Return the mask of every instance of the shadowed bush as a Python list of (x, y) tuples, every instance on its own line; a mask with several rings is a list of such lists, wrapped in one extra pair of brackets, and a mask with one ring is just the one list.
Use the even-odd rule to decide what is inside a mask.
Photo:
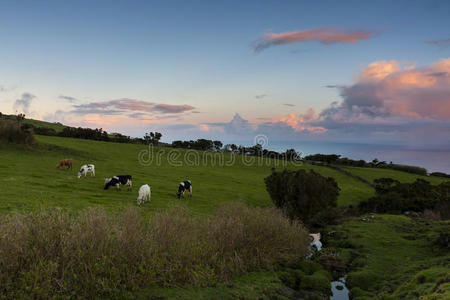
[(438, 185), (433, 185), (422, 179), (418, 179), (412, 183), (402, 183), (396, 180), (389, 178), (381, 178), (375, 180), (375, 196), (367, 200), (359, 203), (358, 208), (363, 212), (392, 213), (399, 213), (407, 211), (422, 212), (425, 210), (432, 210), (438, 219), (447, 219), (449, 214), (450, 192), (450, 182), (443, 182)]
[(74, 217), (59, 209), (47, 210), (30, 214), (13, 214), (0, 219), (0, 298), (45, 298), (64, 296), (85, 298), (98, 297), (118, 297), (125, 291), (132, 291), (156, 285), (163, 286), (209, 286), (246, 272), (264, 269), (272, 270), (278, 262), (295, 260), (306, 254), (308, 246), (308, 234), (301, 224), (291, 222), (275, 209), (267, 208), (249, 208), (240, 205), (220, 208), (215, 215), (208, 217), (195, 217), (184, 207), (175, 207), (156, 214), (148, 220), (143, 219), (138, 208), (127, 208), (118, 216), (107, 215), (103, 209), (90, 208)]
[(286, 170), (279, 172), (272, 170), (272, 174), (264, 179), (268, 193), (276, 207), (281, 209), (292, 219), (301, 220), (306, 224), (311, 225), (327, 223), (334, 218), (334, 215), (339, 215), (337, 212), (330, 214), (323, 212), (336, 207), (339, 193), (339, 188), (335, 180), (330, 177), (325, 177), (311, 170), (307, 172), (303, 170), (294, 171)]

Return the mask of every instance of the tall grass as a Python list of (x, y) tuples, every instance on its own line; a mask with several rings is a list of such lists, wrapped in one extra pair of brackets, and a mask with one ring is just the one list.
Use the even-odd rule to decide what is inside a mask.
[(279, 262), (297, 259), (306, 254), (308, 245), (307, 232), (301, 224), (291, 222), (274, 208), (254, 208), (239, 205), (219, 208), (215, 215), (208, 217), (195, 217), (184, 207), (173, 207), (144, 220), (138, 208), (127, 208), (118, 216), (108, 215), (103, 209), (89, 208), (75, 217), (60, 209), (44, 210), (37, 213), (16, 213), (0, 219), (0, 297), (19, 298), (79, 297), (84, 298), (117, 296), (126, 291), (130, 292), (155, 285), (164, 286), (210, 286), (239, 274), (260, 269), (271, 269)]

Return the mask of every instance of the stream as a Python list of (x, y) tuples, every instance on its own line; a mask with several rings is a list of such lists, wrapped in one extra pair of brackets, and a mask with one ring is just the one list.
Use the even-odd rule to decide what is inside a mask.
[(330, 300), (348, 300), (349, 298), (349, 291), (346, 286), (345, 283), (346, 278), (345, 276), (340, 278), (336, 281), (332, 281), (331, 283), (331, 287), (332, 295), (330, 296)]
[[(331, 290), (332, 294), (329, 299), (332, 300), (349, 300), (349, 291), (347, 287), (346, 286), (346, 275), (341, 277), (337, 280), (331, 282)], [(313, 240), (310, 245), (316, 249), (316, 251), (321, 251), (322, 247), (322, 244), (320, 240), (321, 236), (320, 233), (316, 233), (318, 234), (310, 234), (310, 235), (313, 239)], [(306, 258), (311, 258), (312, 254), (311, 252)]]

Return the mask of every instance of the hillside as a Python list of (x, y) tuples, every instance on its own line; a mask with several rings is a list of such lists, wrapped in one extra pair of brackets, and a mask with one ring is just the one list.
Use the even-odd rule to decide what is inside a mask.
[[(148, 183), (152, 189), (152, 201), (139, 208), (147, 217), (180, 202), (185, 204), (197, 216), (210, 215), (222, 204), (239, 202), (250, 206), (267, 207), (273, 205), (266, 191), (263, 179), (270, 174), (272, 168), (311, 169), (323, 175), (335, 178), (341, 190), (338, 205), (354, 205), (374, 194), (373, 188), (357, 179), (331, 168), (316, 165), (285, 163), (271, 159), (261, 160), (255, 157), (159, 147), (152, 148), (152, 155), (148, 157), (148, 148), (144, 145), (105, 142), (48, 136), (36, 136), (37, 144), (31, 148), (8, 144), (0, 144), (0, 178), (2, 189), (0, 196), (0, 213), (37, 211), (41, 208), (52, 207), (62, 207), (73, 213), (92, 206), (106, 209), (113, 214), (119, 213), (126, 207), (136, 205), (137, 190), (141, 184)], [(430, 255), (437, 254), (430, 250), (438, 232), (448, 228), (448, 222), (433, 222), (431, 228), (428, 222), (413, 222), (403, 216), (378, 215), (373, 222), (367, 222), (371, 217), (357, 218), (327, 229), (335, 234), (324, 240), (325, 247), (331, 247), (323, 252), (346, 257), (350, 266), (349, 287), (356, 299), (369, 299), (381, 289), (386, 295), (391, 291), (399, 295), (431, 295), (445, 288), (445, 284), (437, 285), (437, 290), (429, 287), (432, 281), (446, 282), (441, 264), (447, 259), (444, 252), (438, 259), (431, 260)], [(231, 282), (214, 287), (194, 288), (171, 288), (157, 287), (120, 296), (124, 298), (147, 298), (151, 297), (195, 299), (202, 298), (209, 299), (217, 297), (231, 299), (238, 297), (243, 299), (293, 297), (292, 290), (287, 289), (280, 273), (263, 271), (250, 273), (234, 278)], [(391, 170), (372, 168), (348, 168), (344, 168), (353, 174), (371, 181), (380, 177), (391, 177), (404, 182), (413, 181), (417, 178), (424, 178), (435, 184), (446, 179), (422, 176)], [(132, 192), (103, 189), (104, 178), (119, 174), (132, 174), (134, 187)], [(193, 197), (180, 200), (176, 198), (178, 182), (189, 178), (193, 183)], [(390, 262), (401, 261), (406, 252), (410, 253), (411, 262), (398, 264), (388, 278), (384, 279), (381, 275), (386, 267), (385, 256), (391, 255)], [(96, 167), (96, 176), (78, 179), (76, 175), (80, 166), (92, 162)], [(71, 157), (74, 161), (74, 170), (57, 170), (56, 165), (60, 160)], [(421, 273), (421, 265), (430, 263), (430, 269)], [(415, 279), (425, 277), (425, 284), (415, 284)], [(408, 248), (402, 249), (403, 238), (408, 241)], [(145, 162), (151, 156), (151, 163)], [(417, 233), (417, 238), (409, 237)], [(427, 274), (436, 271), (437, 275)]]
[[(197, 160), (196, 165), (183, 160), (187, 150), (176, 150), (180, 156), (172, 164), (167, 161), (175, 154), (171, 148), (154, 148), (154, 164), (147, 166), (140, 165), (138, 161), (138, 152), (148, 149), (143, 145), (110, 143), (58, 137), (37, 136), (38, 146), (32, 149), (23, 149), (13, 145), (0, 145), (0, 176), (6, 187), (1, 194), (0, 211), (9, 211), (17, 209), (33, 210), (42, 206), (58, 206), (74, 209), (79, 209), (94, 205), (101, 205), (115, 211), (125, 204), (135, 203), (138, 187), (147, 182), (152, 188), (152, 204), (144, 206), (146, 211), (153, 211), (166, 207), (173, 202), (177, 202), (176, 191), (179, 182), (188, 178), (193, 182), (194, 198), (184, 200), (192, 210), (198, 213), (209, 213), (219, 204), (231, 202), (243, 202), (250, 205), (263, 206), (271, 205), (263, 180), (279, 162), (269, 159), (263, 161), (262, 165), (253, 157), (246, 157), (246, 162), (242, 161), (242, 156), (236, 154), (234, 163), (230, 163), (232, 158), (231, 154), (225, 154), (222, 159), (230, 166), (219, 166), (221, 154), (215, 153), (214, 163), (210, 157), (202, 156), (204, 152), (192, 151), (187, 158), (191, 161)], [(327, 168), (307, 165), (295, 166), (288, 162), (286, 167), (312, 169), (326, 176), (336, 177), (342, 192), (339, 200), (341, 204), (355, 203), (359, 198), (369, 196), (372, 192), (370, 188), (354, 179)], [(119, 174), (129, 174), (133, 176), (134, 191), (130, 193), (125, 191), (103, 190), (104, 178)], [(85, 163), (96, 164), (96, 178), (76, 178), (78, 168)], [(71, 157), (74, 161), (74, 170), (56, 170), (56, 165), (61, 159)]]
[[(191, 209), (199, 214), (210, 213), (219, 204), (233, 202), (242, 202), (249, 205), (268, 206), (271, 202), (265, 188), (263, 179), (270, 174), (271, 168), (282, 169), (280, 161), (268, 159), (262, 161), (252, 157), (234, 156), (234, 164), (232, 154), (207, 153), (191, 150), (187, 156), (186, 150), (157, 147), (153, 148), (153, 164), (146, 166), (140, 164), (138, 158), (139, 152), (148, 148), (143, 145), (125, 144), (46, 136), (37, 136), (38, 146), (25, 150), (14, 145), (0, 145), (0, 176), (6, 188), (1, 193), (0, 211), (23, 210), (33, 210), (42, 206), (60, 206), (75, 210), (94, 205), (102, 205), (111, 210), (119, 210), (121, 206), (135, 202), (138, 187), (146, 182), (152, 187), (152, 203), (143, 208), (147, 211), (158, 210), (178, 201), (176, 197), (176, 190), (179, 182), (188, 178), (193, 182), (194, 198), (184, 200)], [(373, 195), (373, 189), (360, 181), (330, 168), (305, 164), (297, 165), (286, 163), (286, 167), (292, 169), (311, 169), (323, 175), (335, 178), (340, 188), (339, 205), (347, 205), (354, 204)], [(411, 181), (420, 176), (392, 170), (364, 168), (351, 168), (351, 172), (371, 180), (388, 175), (400, 180)], [(104, 178), (119, 174), (129, 174), (133, 176), (134, 191), (130, 193), (125, 191), (103, 190)], [(97, 177), (76, 179), (78, 168), (87, 163), (95, 164)], [(56, 164), (62, 159), (71, 157), (74, 161), (74, 170), (56, 170)], [(429, 177), (435, 184), (443, 179)]]
[[(62, 131), (65, 127), (69, 127), (60, 123), (54, 122), (55, 123), (38, 120), (26, 118), (21, 122), (24, 124), (28, 124), (38, 128), (49, 128), (54, 129), (57, 133)], [(10, 119), (15, 120), (17, 116), (13, 115), (2, 115), (1, 114), (0, 119)]]

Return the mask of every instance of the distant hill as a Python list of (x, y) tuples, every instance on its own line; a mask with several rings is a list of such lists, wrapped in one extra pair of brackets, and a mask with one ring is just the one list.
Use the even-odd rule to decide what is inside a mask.
[[(26, 118), (21, 122), (24, 124), (28, 124), (38, 128), (49, 128), (54, 129), (57, 133), (61, 132), (64, 128), (69, 127), (58, 122), (49, 122), (38, 120)], [(2, 114), (1, 116), (0, 114), (0, 119), (7, 119), (14, 120), (16, 119), (16, 115), (6, 115)]]

